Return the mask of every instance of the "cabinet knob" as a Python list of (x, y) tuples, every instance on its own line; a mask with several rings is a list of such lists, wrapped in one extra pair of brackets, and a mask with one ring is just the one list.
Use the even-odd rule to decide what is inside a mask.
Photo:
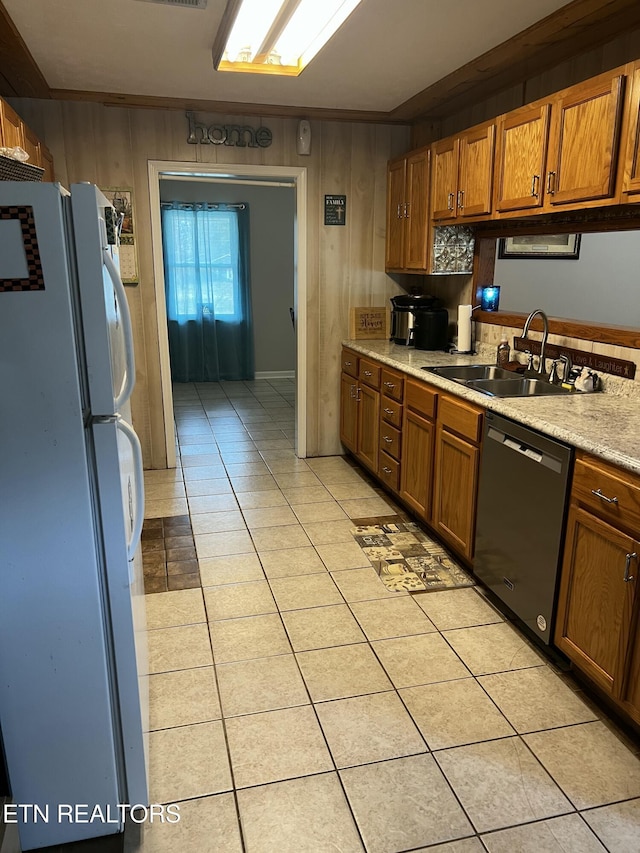
[(637, 559), (637, 552), (627, 553), (626, 555), (625, 572), (623, 580), (626, 583), (630, 582), (634, 580), (634, 576), (630, 575), (630, 565), (632, 559)]
[(608, 497), (601, 492), (601, 488), (596, 490), (591, 490), (591, 493), (605, 502), (611, 504), (618, 504), (619, 502), (617, 497), (615, 496), (611, 498)]

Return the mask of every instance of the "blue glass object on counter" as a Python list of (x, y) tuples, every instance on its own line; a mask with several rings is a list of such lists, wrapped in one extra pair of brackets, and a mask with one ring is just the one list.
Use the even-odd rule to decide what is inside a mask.
[(495, 286), (490, 286), (482, 287), (481, 304), (481, 310), (490, 312), (499, 310), (500, 286)]

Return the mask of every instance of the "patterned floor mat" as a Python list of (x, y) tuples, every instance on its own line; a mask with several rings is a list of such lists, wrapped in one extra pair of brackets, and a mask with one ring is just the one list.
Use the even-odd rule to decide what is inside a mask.
[(432, 539), (414, 522), (398, 520), (382, 519), (356, 521), (352, 531), (356, 541), (373, 565), (386, 587), (394, 591), (419, 592), (473, 586), (475, 582), (451, 557), (441, 545)]

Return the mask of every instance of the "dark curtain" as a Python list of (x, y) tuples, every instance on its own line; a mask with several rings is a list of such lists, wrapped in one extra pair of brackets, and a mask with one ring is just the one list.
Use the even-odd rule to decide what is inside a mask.
[(173, 202), (162, 204), (162, 224), (166, 298), (172, 380), (180, 382), (254, 379), (254, 357), (249, 266), (249, 210), (247, 205), (235, 205)]

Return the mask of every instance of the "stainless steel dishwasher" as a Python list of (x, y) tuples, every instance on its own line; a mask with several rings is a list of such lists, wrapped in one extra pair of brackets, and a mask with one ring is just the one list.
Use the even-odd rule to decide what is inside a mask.
[(545, 645), (551, 642), (555, 609), (557, 582), (567, 498), (568, 481), (572, 462), (572, 448), (556, 440), (494, 413), (486, 412), (479, 485), (474, 565), (474, 573)]

